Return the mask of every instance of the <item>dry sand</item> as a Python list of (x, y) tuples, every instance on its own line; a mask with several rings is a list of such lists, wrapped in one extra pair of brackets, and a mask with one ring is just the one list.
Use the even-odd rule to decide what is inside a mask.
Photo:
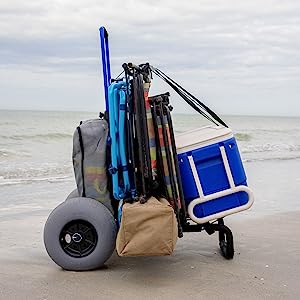
[[(74, 182), (48, 183), (39, 183), (27, 185), (2, 186), (0, 202), (0, 299), (94, 299), (258, 299), (300, 299), (300, 202), (298, 198), (300, 190), (300, 160), (247, 164), (247, 173), (250, 179), (250, 186), (254, 189), (255, 203), (251, 210), (225, 219), (226, 224), (230, 226), (234, 234), (236, 254), (232, 261), (225, 260), (219, 253), (217, 235), (209, 236), (205, 233), (188, 233), (178, 242), (175, 253), (169, 257), (141, 258), (118, 258), (115, 254), (108, 262), (106, 268), (90, 272), (65, 272), (50, 260), (44, 248), (43, 241), (43, 227), (49, 213), (56, 205), (65, 199), (67, 193), (74, 188)], [(295, 212), (278, 213), (291, 210)]]
[(234, 232), (236, 253), (233, 260), (228, 261), (221, 257), (217, 244), (217, 235), (209, 236), (205, 233), (186, 233), (184, 238), (178, 242), (175, 253), (171, 257), (139, 258), (119, 258), (115, 255), (110, 259), (104, 269), (88, 272), (68, 272), (61, 269), (50, 260), (44, 248), (42, 241), (42, 233), (46, 215), (29, 216), (23, 215), (16, 217), (12, 220), (2, 219), (0, 233), (0, 299), (7, 299), (190, 299), (299, 299), (300, 293), (300, 244), (299, 240), (300, 212), (295, 212), (259, 218), (248, 218), (246, 222), (240, 218), (228, 218), (228, 223)]

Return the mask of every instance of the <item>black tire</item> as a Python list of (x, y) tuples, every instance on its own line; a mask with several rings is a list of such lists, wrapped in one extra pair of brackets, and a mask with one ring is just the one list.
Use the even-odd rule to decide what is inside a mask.
[(231, 231), (228, 227), (224, 225), (220, 225), (221, 227), (221, 229), (219, 231), (219, 244), (221, 252), (224, 258), (228, 259), (232, 259), (234, 256), (234, 249), (233, 236)]
[[(220, 230), (219, 233), (219, 242), (220, 242), (224, 240), (225, 240), (225, 235), (224, 237), (225, 233), (224, 235), (224, 230)], [(224, 220), (222, 219), (218, 219), (218, 224), (220, 225), (224, 225)], [(68, 197), (74, 192), (75, 191), (73, 191)]]
[(79, 197), (79, 194), (77, 188), (73, 190), (67, 197), (65, 201), (70, 199), (73, 198)]
[(54, 262), (66, 270), (78, 271), (91, 270), (101, 267), (111, 256), (115, 248), (115, 244), (117, 229), (115, 220), (110, 211), (101, 203), (93, 199), (88, 198), (76, 197), (62, 203), (52, 211), (47, 220), (44, 229), (44, 244), (49, 255)]

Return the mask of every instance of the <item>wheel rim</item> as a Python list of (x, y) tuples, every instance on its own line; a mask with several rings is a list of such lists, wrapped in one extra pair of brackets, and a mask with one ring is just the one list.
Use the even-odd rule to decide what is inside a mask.
[(97, 245), (98, 237), (96, 230), (92, 224), (84, 220), (73, 220), (65, 225), (60, 234), (60, 244), (65, 253), (73, 257), (83, 257), (88, 255), (92, 253)]

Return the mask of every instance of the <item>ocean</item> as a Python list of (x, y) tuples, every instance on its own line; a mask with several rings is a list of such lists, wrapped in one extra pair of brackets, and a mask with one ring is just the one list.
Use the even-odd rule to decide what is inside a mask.
[[(23, 195), (30, 191), (30, 197), (34, 197), (34, 191), (41, 191), (50, 184), (54, 195), (56, 190), (60, 190), (59, 197), (63, 197), (61, 190), (65, 188), (63, 195), (68, 194), (75, 185), (72, 163), (72, 135), (80, 121), (97, 117), (97, 113), (74, 112), (18, 111), (4, 111), (0, 112), (0, 190), (7, 200), (0, 201), (3, 209), (3, 201), (7, 201), (12, 205), (17, 197), (24, 204), (30, 199)], [(296, 191), (300, 192), (300, 176), (297, 167), (300, 161), (300, 117), (226, 116), (222, 117), (233, 131), (237, 139), (241, 155), (249, 181), (254, 187), (259, 189), (258, 195), (267, 210), (272, 200), (272, 193), (259, 195), (269, 185), (268, 190), (277, 189), (279, 182), (285, 185), (292, 184), (291, 189), (285, 188), (289, 197), (289, 211), (296, 206), (300, 208), (296, 195)], [(173, 114), (173, 120), (175, 132), (181, 132), (209, 124), (199, 115)], [(274, 210), (280, 210), (282, 205), (277, 207), (275, 202)], [(269, 197), (268, 203), (264, 202)], [(46, 197), (50, 197), (49, 192)], [(36, 199), (36, 203), (41, 200)], [(296, 168), (293, 172), (292, 168)]]

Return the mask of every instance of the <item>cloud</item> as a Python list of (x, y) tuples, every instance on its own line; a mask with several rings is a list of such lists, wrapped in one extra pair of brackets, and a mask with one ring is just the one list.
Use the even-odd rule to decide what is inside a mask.
[[(28, 85), (34, 87), (39, 82), (47, 82), (50, 86), (58, 83), (53, 77), (66, 81), (66, 76), (80, 78), (84, 78), (85, 87), (81, 87), (89, 95), (90, 86), (88, 79), (94, 83), (100, 79), (101, 71), (98, 36), (98, 25), (105, 25), (109, 31), (113, 74), (119, 74), (121, 64), (125, 61), (143, 62), (148, 61), (164, 70), (193, 91), (207, 97), (209, 103), (225, 113), (249, 113), (267, 113), (270, 109), (266, 97), (273, 98), (278, 109), (271, 108), (281, 114), (283, 108), (279, 97), (285, 95), (288, 103), (296, 105), (300, 113), (300, 108), (296, 101), (299, 90), (296, 83), (300, 78), (300, 16), (300, 3), (293, 1), (220, 1), (216, 0), (196, 1), (133, 1), (55, 0), (51, 1), (31, 0), (23, 1), (11, 0), (0, 3), (0, 72), (2, 84), (1, 88), (9, 97), (11, 106), (18, 107), (21, 101), (19, 96), (7, 91), (4, 84), (7, 72), (15, 76), (15, 86), (23, 86), (21, 81), (24, 74), (27, 79)], [(67, 109), (70, 103), (60, 98), (54, 106)], [(69, 96), (69, 91), (59, 84), (61, 92)], [(3, 96), (0, 100), (0, 107), (8, 106)], [(39, 74), (37, 83), (35, 74)], [(292, 110), (285, 113), (292, 113), (296, 110)], [(96, 96), (94, 91), (90, 96)], [(76, 96), (74, 101), (80, 100)], [(21, 70), (23, 75), (19, 78)]]

